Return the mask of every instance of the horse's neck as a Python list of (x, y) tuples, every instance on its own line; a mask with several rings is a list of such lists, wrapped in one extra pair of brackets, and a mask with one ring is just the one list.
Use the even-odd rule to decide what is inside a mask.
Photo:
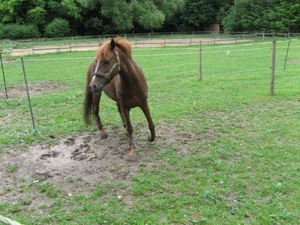
[(121, 65), (121, 69), (119, 73), (122, 80), (127, 83), (134, 83), (137, 79), (138, 81), (139, 73), (139, 67), (136, 63), (136, 62), (131, 59), (127, 57), (123, 57), (122, 60)]

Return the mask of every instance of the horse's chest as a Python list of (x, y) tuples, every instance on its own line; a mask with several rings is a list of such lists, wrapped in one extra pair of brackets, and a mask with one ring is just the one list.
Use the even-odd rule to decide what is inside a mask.
[(124, 105), (131, 108), (135, 107), (140, 105), (141, 102), (144, 97), (139, 93), (130, 91), (126, 91), (119, 93), (117, 97), (119, 102)]

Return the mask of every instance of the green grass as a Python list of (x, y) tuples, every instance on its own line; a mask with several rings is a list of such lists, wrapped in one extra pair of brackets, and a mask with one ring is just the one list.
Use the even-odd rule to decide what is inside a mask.
[(7, 167), (6, 170), (8, 172), (12, 173), (18, 170), (18, 165), (11, 165)]
[[(275, 96), (270, 96), (270, 88), (271, 42), (233, 45), (203, 45), (203, 80), (199, 82), (199, 56), (198, 47), (135, 49), (133, 55), (144, 70), (147, 77), (149, 88), (149, 103), (155, 123), (177, 133), (182, 139), (179, 145), (161, 149), (157, 143), (151, 170), (141, 164), (138, 172), (132, 179), (132, 183), (111, 183), (97, 186), (95, 190), (86, 195), (76, 195), (71, 198), (62, 196), (60, 190), (47, 183), (35, 187), (40, 195), (45, 193), (45, 197), (55, 199), (55, 203), (47, 208), (47, 214), (39, 214), (33, 210), (27, 212), (25, 203), (14, 204), (6, 202), (0, 202), (0, 212), (25, 224), (299, 224), (300, 190), (300, 168), (299, 164), (300, 132), (299, 112), (300, 90), (299, 69), (300, 65), (299, 50), (300, 44), (299, 40), (292, 40), (288, 56), (287, 67), (283, 70), (286, 53), (287, 41), (277, 42)], [(74, 52), (24, 57), (29, 82), (39, 82), (45, 85), (51, 80), (64, 85), (60, 91), (31, 96), (38, 134), (33, 137), (29, 110), (26, 96), (10, 99), (8, 106), (4, 100), (0, 106), (1, 127), (0, 134), (0, 149), (5, 149), (9, 146), (14, 146), (16, 151), (36, 142), (50, 142), (49, 135), (61, 136), (89, 129), (83, 123), (81, 117), (86, 68), (93, 57), (94, 52)], [(102, 97), (102, 120), (106, 126), (119, 124), (116, 107), (107, 97)], [(5, 68), (8, 87), (23, 83), (21, 65), (18, 60), (11, 63), (5, 63)], [(134, 124), (146, 123), (141, 111), (133, 109), (132, 120)], [(111, 190), (119, 191), (125, 188), (131, 189), (131, 195), (120, 198), (117, 194), (112, 194)], [(184, 140), (186, 135), (192, 135), (193, 139)], [(157, 129), (158, 138), (172, 138), (162, 136)], [(24, 188), (35, 188), (27, 183)], [(7, 168), (12, 172), (16, 169), (12, 166)]]

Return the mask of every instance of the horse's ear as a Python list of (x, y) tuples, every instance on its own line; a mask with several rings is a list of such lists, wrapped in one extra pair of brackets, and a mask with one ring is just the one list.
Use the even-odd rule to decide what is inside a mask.
[(112, 37), (110, 44), (110, 48), (112, 52), (115, 48), (116, 46), (116, 45), (115, 41)]
[(101, 46), (103, 44), (102, 41), (99, 41), (99, 46)]

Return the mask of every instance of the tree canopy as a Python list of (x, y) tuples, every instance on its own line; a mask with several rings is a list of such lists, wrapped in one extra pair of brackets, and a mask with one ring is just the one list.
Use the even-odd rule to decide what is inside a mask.
[[(213, 23), (219, 23), (228, 31), (274, 31), (279, 32), (298, 31), (300, 28), (300, 4), (299, 0), (0, 0), (0, 27), (10, 26), (11, 30), (14, 26), (18, 31), (21, 25), (24, 32), (27, 30), (36, 36), (77, 35), (147, 32), (170, 30), (175, 31), (185, 31), (190, 30), (199, 31), (204, 30), (206, 25)], [(8, 38), (5, 31), (0, 33)]]
[(223, 17), (222, 24), (230, 31), (246, 31), (260, 31), (283, 32), (296, 31), (300, 29), (300, 4), (299, 0), (236, 0), (236, 4), (231, 6), (228, 11), (227, 16)]

